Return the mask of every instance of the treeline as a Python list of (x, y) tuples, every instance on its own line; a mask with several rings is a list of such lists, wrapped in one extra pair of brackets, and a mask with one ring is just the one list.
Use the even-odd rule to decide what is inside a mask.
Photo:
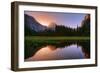
[(89, 23), (85, 23), (80, 27), (76, 27), (78, 28), (73, 29), (69, 27), (66, 27), (62, 25), (56, 25), (55, 30), (47, 29), (43, 31), (39, 32), (31, 31), (29, 29), (25, 29), (25, 35), (28, 36), (28, 35), (31, 36), (90, 36), (90, 24)]

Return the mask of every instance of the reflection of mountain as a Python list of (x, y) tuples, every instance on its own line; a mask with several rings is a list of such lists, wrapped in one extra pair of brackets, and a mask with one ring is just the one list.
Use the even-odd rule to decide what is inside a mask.
[[(51, 51), (57, 50), (57, 48), (62, 48), (66, 46), (69, 46), (73, 44), (77, 44), (77, 46), (81, 46), (82, 47), (82, 51), (87, 54), (88, 54), (88, 59), (90, 56), (90, 41), (89, 40), (79, 41), (72, 41), (74, 40), (70, 41), (72, 40), (68, 41), (69, 40), (61, 42), (59, 41), (55, 41), (55, 43), (50, 42), (46, 43), (48, 42), (40, 42), (42, 43), (38, 42), (37, 43), (33, 41), (33, 42), (26, 41), (25, 44), (25, 54), (24, 52), (25, 56), (25, 60), (26, 59), (32, 56), (33, 56), (42, 48), (48, 45), (52, 46), (55, 48)], [(30, 43), (30, 45), (27, 44)], [(58, 42), (59, 42), (59, 43), (58, 44)], [(33, 45), (32, 46), (32, 44), (33, 44)]]
[(75, 29), (70, 28), (63, 25), (59, 25), (55, 23), (51, 22), (50, 26), (48, 27), (44, 26), (37, 21), (36, 20), (35, 18), (26, 14), (24, 16), (25, 20), (24, 18), (25, 28), (25, 35), (34, 35), (38, 36), (36, 35), (43, 36), (89, 36), (90, 34), (90, 16), (88, 13), (84, 18), (84, 20), (82, 20), (81, 25), (81, 27), (78, 27)]

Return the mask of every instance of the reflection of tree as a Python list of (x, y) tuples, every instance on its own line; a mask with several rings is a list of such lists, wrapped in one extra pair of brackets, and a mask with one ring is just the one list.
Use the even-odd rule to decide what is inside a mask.
[[(35, 43), (37, 42), (31, 42), (29, 46), (28, 42), (29, 44), (28, 40), (25, 44), (25, 51), (24, 56), (25, 54), (25, 59), (30, 58), (28, 57), (34, 56), (36, 52), (40, 50), (40, 49), (49, 45), (49, 46), (53, 48), (53, 49), (50, 50), (56, 50), (58, 48), (64, 48), (65, 46), (69, 46), (73, 44), (78, 44), (76, 45), (82, 46), (82, 51), (83, 49), (84, 54), (88, 54), (88, 58), (90, 58), (90, 41), (89, 40), (85, 41), (86, 40), (82, 41), (78, 41), (74, 40), (76, 41), (57, 41), (54, 43), (44, 42), (38, 43), (40, 42)], [(58, 42), (59, 42), (59, 43), (58, 44)]]
[(80, 43), (76, 43), (81, 46), (82, 46), (82, 49), (84, 53), (86, 58), (90, 58), (90, 41), (83, 41), (85, 42), (79, 41), (81, 42), (77, 41)]

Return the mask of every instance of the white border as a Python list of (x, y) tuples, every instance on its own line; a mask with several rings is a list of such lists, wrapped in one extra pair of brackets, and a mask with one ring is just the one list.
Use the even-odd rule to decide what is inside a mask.
[[(18, 47), (19, 52), (18, 56), (19, 60), (18, 58), (19, 62), (19, 68), (28, 68), (43, 67), (58, 66), (63, 66), (68, 65), (66, 66), (74, 65), (78, 65), (91, 64), (95, 64), (95, 44), (94, 46), (95, 42), (95, 10), (93, 9), (89, 9), (75, 8), (69, 8), (65, 7), (67, 8), (53, 7), (39, 6), (28, 6), (20, 5), (19, 8), (19, 16), (18, 14), (19, 18), (18, 17), (19, 21), (19, 40), (18, 38), (19, 42), (18, 41), (19, 45)], [(25, 10), (32, 11), (42, 11), (57, 12), (68, 12), (73, 13), (71, 12), (76, 13), (87, 13), (91, 14), (91, 44), (90, 48), (91, 46), (90, 54), (91, 58), (90, 59), (86, 59), (72, 60), (63, 60), (49, 61), (41, 61), (35, 62), (37, 61), (33, 62), (24, 62), (24, 12)]]

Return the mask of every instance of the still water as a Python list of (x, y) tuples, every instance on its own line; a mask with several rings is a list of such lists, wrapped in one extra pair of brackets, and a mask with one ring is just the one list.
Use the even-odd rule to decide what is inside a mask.
[[(89, 46), (89, 40), (88, 42), (84, 42), (74, 43), (67, 44), (65, 43), (61, 43), (65, 45), (61, 46), (57, 45), (52, 45), (48, 44), (50, 45), (41, 46), (36, 48), (37, 47), (33, 48), (35, 47), (28, 48), (28, 49), (33, 49), (34, 50), (32, 50), (30, 50), (30, 54), (31, 52), (32, 54), (29, 56), (24, 60), (27, 61), (37, 61), (52, 60), (56, 60), (71, 59), (83, 59), (90, 58), (90, 46), (89, 48), (90, 44)], [(37, 49), (38, 50), (35, 50), (34, 49)], [(32, 53), (32, 52), (33, 51), (33, 53)]]

